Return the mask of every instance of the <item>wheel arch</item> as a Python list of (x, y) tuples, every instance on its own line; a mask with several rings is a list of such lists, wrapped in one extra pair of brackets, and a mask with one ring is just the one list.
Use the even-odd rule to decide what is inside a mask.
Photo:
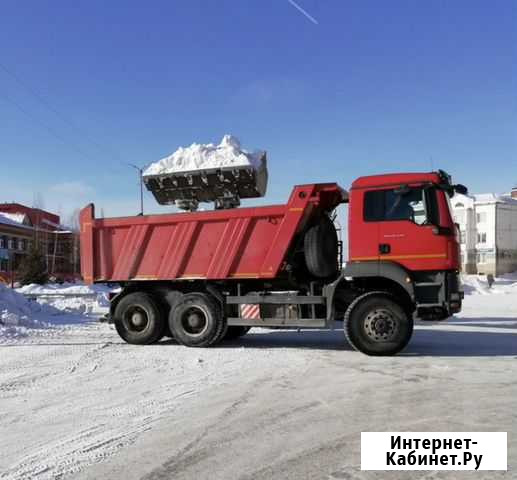
[(365, 292), (363, 291), (385, 291), (393, 295), (411, 314), (415, 308), (415, 295), (413, 281), (409, 272), (401, 266), (393, 262), (354, 262), (346, 265), (343, 269), (339, 277), (333, 282), (325, 287), (325, 295), (327, 298), (327, 322), (333, 321), (335, 314), (335, 297), (337, 290), (345, 288), (349, 290), (353, 289), (357, 289), (357, 296)]

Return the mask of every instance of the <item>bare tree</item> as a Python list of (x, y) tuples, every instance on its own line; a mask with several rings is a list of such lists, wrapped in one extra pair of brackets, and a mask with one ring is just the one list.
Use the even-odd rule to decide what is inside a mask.
[(45, 203), (43, 195), (41, 192), (33, 192), (33, 198), (32, 207), (34, 208), (38, 208), (43, 210), (45, 207)]
[(77, 233), (80, 229), (79, 218), (80, 209), (76, 208), (69, 214), (64, 225), (72, 231)]

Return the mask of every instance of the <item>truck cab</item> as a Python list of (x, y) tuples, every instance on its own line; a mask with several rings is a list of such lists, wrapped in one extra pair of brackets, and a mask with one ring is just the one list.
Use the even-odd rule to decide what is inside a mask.
[(458, 270), (460, 265), (458, 234), (450, 210), (447, 189), (441, 176), (435, 172), (428, 174), (405, 174), (362, 177), (354, 182), (350, 193), (349, 240), (350, 261), (395, 261), (409, 271), (429, 271)]
[(372, 283), (389, 283), (391, 279), (405, 288), (414, 303), (416, 317), (427, 320), (442, 320), (461, 309), (462, 292), (459, 285), (460, 255), (459, 232), (452, 216), (449, 198), (457, 191), (465, 192), (465, 187), (452, 184), (450, 176), (442, 171), (429, 173), (411, 173), (380, 175), (359, 178), (352, 185), (350, 192), (349, 233), (349, 261), (342, 274), (366, 282), (372, 289)]

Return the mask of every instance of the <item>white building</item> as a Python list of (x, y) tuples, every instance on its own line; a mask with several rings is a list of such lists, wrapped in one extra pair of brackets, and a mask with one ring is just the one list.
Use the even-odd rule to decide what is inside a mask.
[(452, 199), (452, 203), (455, 220), (460, 226), (462, 265), (463, 271), (470, 273), (490, 274), (499, 275), (517, 270), (517, 187), (508, 195), (483, 194), (469, 196), (457, 195)]

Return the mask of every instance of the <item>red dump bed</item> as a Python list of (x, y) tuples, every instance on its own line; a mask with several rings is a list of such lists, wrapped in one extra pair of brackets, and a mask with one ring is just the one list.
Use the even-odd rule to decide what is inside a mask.
[(330, 210), (347, 199), (346, 192), (335, 183), (295, 186), (286, 205), (280, 205), (199, 212), (98, 219), (94, 219), (94, 207), (91, 203), (80, 212), (81, 236), (81, 269), (84, 280), (89, 283), (97, 282), (139, 280), (217, 279), (272, 278), (278, 275), (294, 237), (312, 217), (326, 210)]

